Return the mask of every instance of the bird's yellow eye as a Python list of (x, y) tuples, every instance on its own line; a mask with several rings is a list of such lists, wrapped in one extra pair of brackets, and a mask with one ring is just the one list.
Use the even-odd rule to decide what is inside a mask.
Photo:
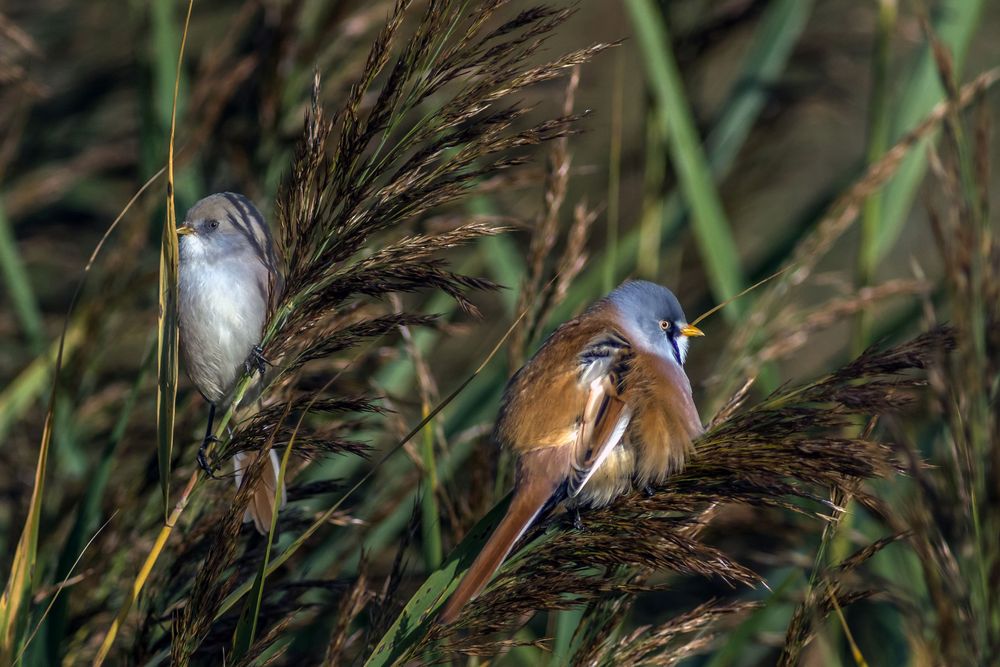
[(671, 328), (672, 324), (670, 321), (666, 320), (661, 320), (659, 323), (660, 328), (664, 331), (669, 331)]

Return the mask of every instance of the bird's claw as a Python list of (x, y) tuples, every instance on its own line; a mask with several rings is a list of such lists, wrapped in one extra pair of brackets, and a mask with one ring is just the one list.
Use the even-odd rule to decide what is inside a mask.
[(646, 484), (642, 489), (643, 493), (647, 498), (652, 498), (655, 494), (655, 490), (650, 484)]
[(271, 363), (263, 356), (263, 348), (259, 345), (255, 345), (252, 349), (248, 357), (244, 362), (244, 366), (246, 373), (251, 375), (256, 371), (262, 376), (264, 375), (266, 368)]
[(212, 435), (208, 435), (202, 442), (199, 448), (197, 456), (197, 461), (200, 468), (212, 479), (220, 479), (215, 473), (215, 467), (208, 461), (207, 452), (208, 446), (212, 443), (219, 442), (218, 438)]
[(578, 531), (584, 531), (585, 527), (580, 514), (579, 507), (574, 509), (573, 523), (574, 529)]

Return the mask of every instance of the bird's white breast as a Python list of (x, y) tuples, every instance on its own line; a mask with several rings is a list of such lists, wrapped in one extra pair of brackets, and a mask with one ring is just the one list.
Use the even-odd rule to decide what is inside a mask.
[(222, 403), (243, 371), (244, 363), (255, 345), (260, 342), (267, 306), (258, 281), (259, 268), (252, 257), (248, 262), (236, 257), (212, 262), (195, 252), (182, 253), (179, 269), (179, 308), (180, 342), (185, 363), (189, 375), (201, 393), (213, 403)]

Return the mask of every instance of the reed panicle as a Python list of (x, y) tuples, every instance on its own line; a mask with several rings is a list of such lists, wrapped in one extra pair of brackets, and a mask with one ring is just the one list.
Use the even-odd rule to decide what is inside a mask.
[[(284, 290), (263, 336), (266, 355), (279, 366), (270, 379), (274, 394), (265, 393), (263, 409), (237, 426), (222, 453), (228, 456), (240, 451), (282, 448), (293, 438), (297, 454), (345, 453), (365, 456), (367, 444), (348, 437), (364, 423), (348, 419), (313, 427), (302, 413), (381, 413), (371, 398), (341, 399), (310, 387), (299, 388), (296, 380), (306, 365), (335, 357), (405, 327), (432, 325), (436, 317), (412, 312), (389, 312), (377, 301), (396, 294), (436, 289), (452, 297), (463, 310), (478, 314), (467, 292), (496, 289), (494, 282), (449, 271), (440, 253), (505, 229), (477, 220), (442, 231), (407, 232), (425, 213), (453, 203), (474, 190), (478, 182), (524, 163), (510, 151), (566, 136), (578, 117), (568, 114), (519, 129), (514, 126), (527, 111), (515, 105), (493, 108), (513, 92), (554, 77), (605, 49), (607, 44), (577, 51), (540, 66), (527, 64), (550, 32), (571, 15), (568, 11), (543, 8), (522, 13), (496, 30), (484, 32), (488, 18), (502, 3), (489, 3), (469, 21), (463, 4), (446, 0), (428, 3), (400, 53), (393, 58), (410, 1), (399, 0), (373, 42), (365, 66), (335, 120), (327, 120), (320, 103), (320, 76), (314, 75), (312, 100), (290, 173), (277, 198), (279, 237), (286, 266)], [(241, 518), (267, 458), (262, 456), (245, 472), (243, 485), (215, 531), (189, 594), (189, 601), (175, 621), (171, 661), (186, 665), (208, 634), (233, 583), (223, 574), (237, 560)], [(435, 95), (432, 112), (413, 117)], [(365, 110), (361, 103), (371, 95), (375, 101)]]

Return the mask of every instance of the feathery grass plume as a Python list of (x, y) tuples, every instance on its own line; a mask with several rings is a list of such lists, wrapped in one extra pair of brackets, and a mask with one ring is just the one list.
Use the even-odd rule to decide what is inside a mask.
[[(929, 136), (952, 114), (971, 105), (1000, 80), (1000, 69), (995, 68), (981, 74), (961, 88), (955, 100), (947, 100), (934, 107), (926, 118), (868, 167), (862, 176), (831, 204), (812, 232), (799, 242), (785, 265), (795, 267), (783, 276), (755, 302), (746, 319), (746, 324), (735, 331), (718, 362), (713, 377), (715, 382), (738, 382), (747, 375), (757, 375), (760, 366), (753, 366), (748, 362), (759, 362), (758, 350), (777, 332), (772, 327), (776, 312), (787, 302), (789, 293), (793, 288), (806, 282), (820, 260), (856, 220), (866, 199), (886, 185), (909, 154), (923, 139)], [(722, 385), (722, 392), (727, 393), (730, 385)]]
[[(244, 483), (240, 485), (232, 504), (218, 524), (208, 542), (208, 551), (198, 572), (185, 605), (175, 616), (173, 638), (170, 651), (172, 664), (186, 665), (209, 631), (216, 614), (232, 584), (232, 578), (224, 575), (235, 559), (240, 530), (245, 513), (265, 467), (272, 465), (268, 456), (258, 456), (243, 472)], [(287, 421), (292, 404), (288, 402), (259, 452), (265, 453), (274, 447), (275, 439)]]
[[(352, 624), (365, 608), (374, 595), (369, 587), (368, 574), (368, 558), (363, 554), (360, 561), (356, 579), (348, 594), (343, 597), (338, 606), (335, 615), (336, 620), (335, 627), (330, 637), (323, 660), (324, 665), (334, 666), (340, 663), (349, 642), (354, 641), (357, 637), (351, 635)], [(355, 635), (361, 632), (355, 631)]]
[(867, 599), (880, 593), (876, 589), (847, 589), (842, 581), (845, 577), (889, 545), (903, 538), (903, 534), (895, 534), (881, 539), (856, 552), (837, 565), (824, 569), (815, 576), (815, 585), (810, 587), (804, 599), (797, 607), (787, 629), (785, 641), (778, 663), (779, 667), (791, 667), (801, 664), (800, 657), (803, 650), (815, 634), (817, 625), (831, 613), (860, 600)]
[[(450, 271), (439, 257), (441, 252), (504, 229), (477, 220), (448, 230), (405, 235), (400, 232), (429, 212), (452, 203), (474, 190), (479, 181), (523, 163), (510, 151), (567, 135), (577, 117), (568, 114), (521, 129), (515, 126), (527, 111), (517, 105), (493, 109), (503, 98), (529, 85), (555, 77), (606, 47), (599, 45), (570, 53), (540, 67), (529, 63), (551, 31), (569, 16), (571, 11), (543, 8), (527, 11), (488, 33), (486, 27), (503, 2), (487, 2), (470, 15), (462, 3), (445, 0), (428, 3), (412, 35), (393, 62), (392, 56), (410, 1), (400, 0), (371, 48), (367, 62), (336, 121), (327, 121), (319, 103), (319, 74), (314, 75), (312, 102), (291, 172), (278, 196), (279, 237), (286, 262), (285, 290), (264, 334), (265, 354), (281, 366), (270, 382), (263, 410), (237, 426), (222, 454), (284, 446), (292, 435), (289, 416), (306, 410), (330, 413), (380, 411), (370, 398), (341, 399), (299, 385), (296, 378), (307, 364), (338, 355), (404, 327), (430, 325), (435, 317), (407, 312), (389, 312), (372, 299), (398, 293), (439, 290), (453, 297), (465, 311), (478, 312), (467, 296), (469, 290), (496, 288), (492, 282)], [(185, 665), (208, 635), (233, 578), (225, 574), (236, 560), (240, 517), (260, 470), (251, 465), (236, 499), (211, 536), (186, 604), (175, 622), (172, 661)], [(343, 428), (306, 426), (296, 436), (295, 451), (304, 454), (333, 451), (364, 454), (365, 445), (342, 435)], [(373, 94), (375, 102), (364, 111), (361, 102)], [(434, 110), (414, 119), (414, 113), (429, 106)]]
[(862, 434), (848, 435), (855, 416), (896, 411), (914, 401), (912, 390), (926, 385), (924, 379), (908, 371), (927, 368), (935, 356), (955, 345), (951, 331), (940, 328), (887, 350), (871, 349), (838, 370), (803, 386), (779, 390), (756, 405), (741, 409), (714, 426), (695, 443), (695, 454), (687, 467), (649, 495), (639, 493), (622, 497), (607, 507), (586, 513), (584, 531), (567, 530), (571, 523), (568, 517), (546, 522), (529, 531), (523, 543), (528, 546), (510, 558), (484, 593), (471, 603), (452, 626), (435, 626), (411, 647), (410, 655), (422, 655), (425, 651), (491, 654), (507, 646), (490, 639), (495, 632), (510, 634), (537, 610), (580, 606), (612, 594), (628, 593), (644, 589), (632, 578), (636, 569), (689, 573), (747, 585), (762, 583), (760, 576), (698, 537), (698, 528), (713, 518), (705, 510), (726, 502), (777, 508), (821, 516), (820, 509), (829, 505), (820, 494), (825, 489), (852, 489), (858, 480), (891, 476), (900, 469), (891, 448)]
[[(574, 221), (567, 234), (566, 245), (561, 256), (553, 259), (552, 255), (559, 238), (561, 209), (566, 197), (572, 161), (568, 148), (568, 137), (562, 137), (553, 142), (549, 152), (544, 193), (544, 207), (534, 223), (528, 251), (527, 266), (528, 271), (522, 281), (514, 312), (527, 312), (526, 316), (514, 331), (508, 350), (509, 366), (512, 372), (523, 364), (529, 349), (536, 341), (552, 309), (562, 301), (570, 284), (586, 263), (586, 244), (590, 226), (597, 215), (589, 213), (584, 205), (580, 204), (575, 212)], [(573, 112), (580, 75), (579, 68), (574, 68), (564, 93), (563, 116), (570, 116)]]
[[(944, 299), (924, 302), (928, 320), (948, 319), (960, 333), (955, 351), (941, 358), (929, 377), (933, 395), (928, 409), (935, 421), (922, 431), (906, 430), (908, 472), (915, 483), (905, 496), (906, 510), (890, 527), (910, 531), (909, 542), (918, 559), (926, 590), (924, 598), (909, 590), (914, 606), (919, 609), (910, 638), (934, 662), (944, 664), (987, 664), (1000, 650), (1000, 605), (996, 593), (1000, 579), (1000, 509), (996, 481), (1000, 472), (1000, 417), (997, 410), (1000, 389), (1000, 247), (995, 225), (991, 225), (988, 197), (990, 120), (982, 98), (968, 116), (954, 106), (941, 147), (930, 153), (930, 171), (936, 186), (926, 201), (932, 230), (944, 265)], [(934, 42), (940, 75), (954, 98), (950, 57)]]
[(616, 641), (607, 641), (593, 654), (578, 656), (576, 664), (603, 667), (624, 664), (642, 666), (667, 666), (676, 664), (688, 657), (704, 651), (717, 636), (722, 622), (745, 615), (749, 611), (759, 607), (760, 603), (744, 601), (732, 603), (707, 602), (656, 627), (642, 626)]

